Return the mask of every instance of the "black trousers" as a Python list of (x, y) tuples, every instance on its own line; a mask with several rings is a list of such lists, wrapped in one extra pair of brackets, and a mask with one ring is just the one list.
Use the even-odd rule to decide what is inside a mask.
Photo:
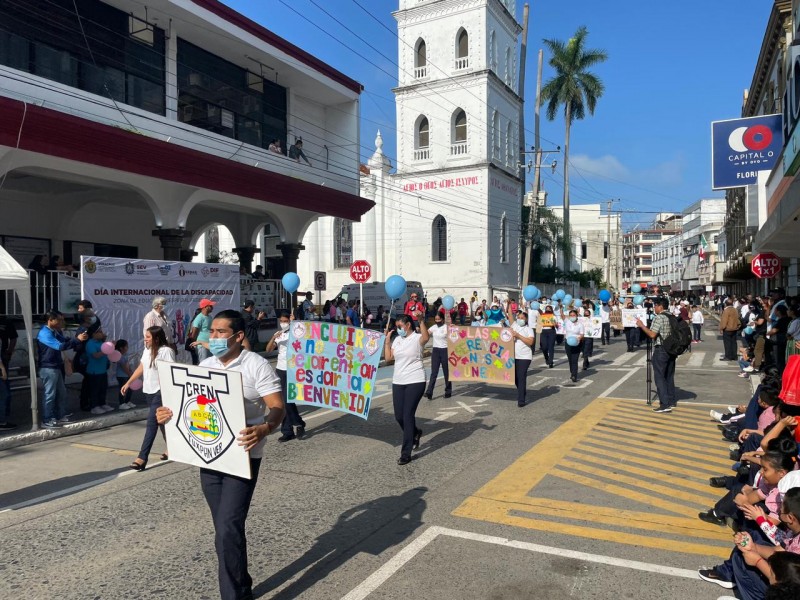
[(286, 401), (287, 379), (287, 374), (285, 370), (275, 369), (281, 383), (282, 392), (282, 396), (284, 400), (285, 414), (281, 424), (281, 432), (285, 435), (294, 435), (293, 427), (299, 426), (305, 428), (305, 423), (300, 414), (296, 404)]
[(519, 406), (524, 406), (526, 402), (527, 380), (527, 373), (532, 360), (529, 359), (515, 359), (515, 380), (517, 391), (517, 402)]
[(632, 351), (635, 345), (639, 344), (639, 329), (634, 327), (627, 327), (624, 328), (628, 351)]
[(545, 361), (548, 365), (552, 365), (554, 360), (554, 355), (556, 336), (555, 330), (551, 328), (543, 329), (540, 336), (540, 347), (543, 353)]
[(589, 367), (589, 359), (593, 354), (593, 349), (594, 339), (586, 337), (582, 342), (583, 364), (584, 369)]
[(406, 458), (410, 458), (413, 445), (413, 439), (419, 430), (416, 426), (415, 415), (416, 411), (425, 389), (425, 382), (404, 385), (394, 384), (392, 386), (394, 416), (403, 431), (403, 438), (401, 450), (401, 457)]
[(250, 462), (252, 478), (249, 480), (207, 469), (200, 468), (200, 478), (202, 490), (210, 509), (215, 532), (215, 545), (218, 561), (218, 573), (221, 600), (252, 600), (252, 580), (248, 571), (247, 545), (245, 530), (245, 524), (254, 490), (257, 482), (261, 458), (251, 458)]
[(84, 375), (84, 381), (86, 384), (89, 404), (91, 408), (99, 407), (107, 403), (107, 391), (108, 387), (107, 380), (107, 375), (105, 372), (100, 374), (88, 374)]
[(610, 344), (610, 322), (602, 323), (601, 340), (603, 345)]
[(447, 348), (432, 348), (431, 355), (431, 373), (426, 392), (427, 395), (432, 395), (438, 375), (440, 366), (443, 372), (445, 381), (445, 397), (451, 396), (452, 390), (452, 385), (449, 379), (449, 367), (447, 357)]
[(572, 376), (577, 377), (578, 373), (578, 366), (579, 356), (582, 350), (582, 343), (575, 346), (570, 346), (569, 344), (565, 344), (565, 349), (567, 357), (569, 364), (570, 372)]
[(656, 386), (659, 399), (660, 407), (675, 407), (677, 404), (674, 380), (675, 373), (676, 357), (671, 356), (659, 345), (654, 347), (651, 361), (653, 372), (653, 376)]
[(738, 360), (737, 351), (737, 341), (738, 331), (731, 331), (725, 330), (723, 333), (724, 357), (730, 360)]

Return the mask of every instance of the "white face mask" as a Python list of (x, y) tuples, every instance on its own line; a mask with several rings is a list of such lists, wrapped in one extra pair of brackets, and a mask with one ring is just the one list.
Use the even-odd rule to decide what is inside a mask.
[(287, 331), (288, 329), (290, 324), (287, 322), (280, 322), (280, 329), (283, 331)]
[(518, 318), (517, 320), (516, 318), (516, 322), (520, 327), (525, 326), (526, 322), (524, 319)]

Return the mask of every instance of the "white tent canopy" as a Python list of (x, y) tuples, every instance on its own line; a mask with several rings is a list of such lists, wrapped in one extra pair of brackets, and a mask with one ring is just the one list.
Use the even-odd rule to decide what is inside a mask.
[(31, 388), (31, 408), (33, 419), (33, 428), (38, 429), (38, 408), (35, 357), (35, 349), (33, 337), (32, 308), (31, 299), (30, 280), (28, 272), (0, 245), (0, 290), (12, 290), (16, 293), (22, 311), (28, 345)]

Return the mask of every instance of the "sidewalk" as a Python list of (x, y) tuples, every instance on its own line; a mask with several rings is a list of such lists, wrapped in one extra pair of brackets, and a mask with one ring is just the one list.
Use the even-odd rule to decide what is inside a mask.
[[(752, 393), (755, 394), (756, 389), (760, 385), (761, 381), (761, 375), (756, 373), (750, 375), (748, 379), (751, 384)], [(720, 321), (720, 317), (715, 313), (710, 311), (706, 308), (703, 309), (704, 314), (714, 320), (718, 325)]]

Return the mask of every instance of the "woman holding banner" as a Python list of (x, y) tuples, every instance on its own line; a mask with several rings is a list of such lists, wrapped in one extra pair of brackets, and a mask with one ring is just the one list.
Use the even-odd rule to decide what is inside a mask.
[[(411, 450), (419, 447), (422, 430), (416, 427), (415, 413), (425, 390), (426, 380), (423, 364), (423, 349), (430, 337), (425, 324), (424, 313), (417, 311), (410, 315), (404, 314), (397, 316), (395, 323), (397, 336), (392, 342), (390, 326), (385, 330), (384, 360), (395, 361), (392, 384), (393, 403), (395, 418), (403, 431), (403, 439), (400, 458), (396, 461), (398, 465), (407, 465), (411, 460)], [(415, 333), (412, 317), (418, 322), (420, 331)]]
[(583, 324), (578, 319), (578, 315), (577, 310), (573, 308), (569, 312), (568, 317), (564, 322), (565, 349), (569, 364), (571, 376), (571, 381), (576, 382), (578, 377), (578, 362), (585, 334), (585, 329)]
[[(266, 347), (266, 352), (272, 352), (277, 348), (278, 352), (275, 370), (281, 383), (282, 393), (285, 399), (287, 388), (287, 347), (289, 336), (289, 328), (291, 319), (288, 311), (281, 311), (278, 318), (279, 329), (270, 339)], [(302, 439), (305, 433), (305, 423), (301, 416), (295, 403), (285, 401), (285, 414), (281, 426), (282, 435), (278, 438), (278, 442), (285, 442), (297, 438)]]
[(511, 327), (515, 341), (515, 381), (517, 389), (517, 403), (519, 407), (524, 407), (526, 403), (527, 379), (527, 373), (533, 357), (531, 347), (534, 342), (533, 332), (527, 321), (527, 313), (523, 310), (518, 310), (516, 314), (516, 319)]
[[(251, 479), (245, 479), (217, 471), (200, 468), (201, 488), (210, 509), (215, 531), (215, 545), (219, 564), (218, 573), (221, 600), (243, 600), (252, 598), (252, 579), (248, 571), (245, 523), (257, 481), (267, 435), (279, 427), (284, 415), (284, 405), (281, 395), (280, 381), (268, 361), (259, 355), (244, 348), (245, 323), (238, 311), (226, 310), (215, 315), (210, 328), (209, 349), (212, 356), (204, 360), (200, 366), (214, 369), (240, 373), (242, 378), (246, 424), (237, 439), (241, 451), (249, 453)], [(169, 407), (160, 407), (157, 412), (158, 423), (164, 426), (174, 415)]]

